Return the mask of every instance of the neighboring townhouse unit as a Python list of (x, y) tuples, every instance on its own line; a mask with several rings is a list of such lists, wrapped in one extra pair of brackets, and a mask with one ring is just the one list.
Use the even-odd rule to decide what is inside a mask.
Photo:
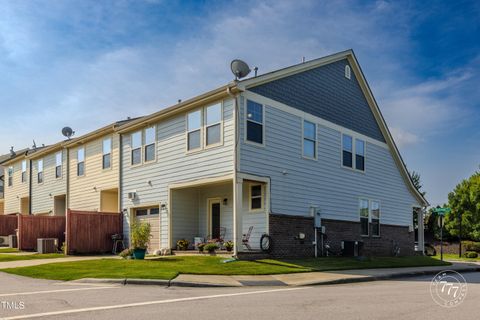
[[(175, 247), (178, 239), (222, 238), (235, 241), (235, 254), (243, 254), (260, 249), (260, 238), (267, 233), (273, 240), (272, 255), (311, 256), (315, 253), (315, 238), (319, 252), (324, 248), (320, 244), (328, 243), (332, 249), (339, 250), (343, 241), (360, 241), (366, 254), (389, 255), (399, 248), (401, 254), (414, 254), (413, 210), (429, 205), (414, 186), (360, 68), (352, 50), (343, 52), (230, 84), (127, 124), (118, 130), (122, 134), (120, 179), (121, 206), (124, 210), (126, 236), (132, 221), (150, 221), (154, 230), (149, 250)], [(316, 235), (314, 215), (321, 218), (321, 227)], [(249, 248), (241, 243), (248, 238)], [(419, 236), (420, 251), (424, 244)]]
[(65, 156), (67, 159), (68, 166), (66, 174), (68, 177), (66, 199), (66, 208), (74, 210), (112, 212), (120, 212), (118, 191), (119, 185), (119, 179), (120, 157), (119, 149), (120, 145), (120, 135), (114, 132), (123, 125), (131, 121), (129, 118), (128, 120), (120, 121), (74, 139), (68, 141), (63, 144), (63, 148), (68, 150)]
[(30, 155), (28, 158), (32, 163), (32, 185), (31, 200), (32, 214), (39, 215), (65, 215), (67, 207), (66, 203), (67, 183), (68, 180), (66, 167), (67, 161), (67, 150), (63, 147), (64, 141), (45, 148)]
[(4, 171), (4, 167), (1, 165), (2, 163), (10, 158), (10, 155), (3, 155), (1, 156), (0, 157), (0, 215), (3, 214), (4, 214), (4, 192), (5, 182), (4, 177), (5, 179)]

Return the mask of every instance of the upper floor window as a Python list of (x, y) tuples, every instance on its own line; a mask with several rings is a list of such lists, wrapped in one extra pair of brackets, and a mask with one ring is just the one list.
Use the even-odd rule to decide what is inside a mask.
[(14, 170), (13, 166), (10, 166), (8, 169), (8, 185), (9, 187), (13, 186), (13, 174)]
[(261, 184), (257, 184), (255, 185), (251, 185), (250, 188), (250, 196), (249, 198), (250, 206), (249, 206), (251, 211), (260, 210), (264, 209), (263, 208), (263, 188)]
[(356, 139), (355, 148), (355, 165), (357, 170), (365, 171), (365, 141), (358, 139)]
[(102, 166), (103, 169), (107, 169), (111, 167), (111, 162), (112, 144), (112, 140), (111, 138), (107, 138), (103, 140), (102, 149), (103, 149)]
[(142, 160), (142, 133), (143, 132), (139, 131), (131, 134), (131, 164), (133, 165), (140, 164)]
[(308, 121), (304, 120), (303, 127), (303, 156), (309, 158), (316, 159), (317, 155), (316, 138), (316, 124)]
[(155, 127), (150, 127), (146, 129), (145, 130), (145, 153), (144, 157), (145, 157), (144, 161), (147, 162), (155, 160), (155, 147), (156, 135), (156, 131)]
[(62, 177), (62, 152), (57, 152), (55, 158), (56, 158), (56, 162), (55, 173), (56, 178), (58, 178)]
[(353, 168), (353, 158), (352, 160), (353, 154), (353, 146), (352, 137), (344, 134), (342, 140), (342, 162), (343, 166)]
[(346, 65), (345, 68), (345, 76), (347, 79), (351, 79), (351, 69), (349, 65)]
[(371, 225), (372, 235), (375, 236), (380, 236), (380, 203), (377, 201), (373, 201), (372, 199), (371, 204)]
[(264, 130), (264, 124), (263, 105), (247, 99), (247, 116), (246, 131), (247, 129), (246, 137), (247, 141), (263, 144), (264, 140), (263, 134)]
[(26, 182), (27, 178), (27, 161), (25, 160), (23, 160), (21, 164), (21, 170), (22, 168), (21, 175), (21, 179), (22, 183), (25, 182)]
[(83, 147), (79, 147), (81, 148), (77, 149), (77, 176), (83, 176), (85, 173), (85, 148)]
[(360, 219), (361, 235), (368, 236), (369, 234), (369, 201), (365, 199), (360, 199), (359, 208), (360, 206)]
[(201, 137), (202, 111), (200, 110), (188, 113), (187, 120), (187, 147), (188, 151), (195, 150), (201, 148)]
[(43, 173), (43, 159), (39, 159), (37, 162), (37, 167), (38, 171), (37, 174), (37, 179), (38, 183), (43, 183), (44, 178)]
[(222, 121), (222, 107), (221, 103), (217, 103), (217, 104), (207, 107), (205, 110), (206, 142), (206, 146), (215, 145), (221, 143)]

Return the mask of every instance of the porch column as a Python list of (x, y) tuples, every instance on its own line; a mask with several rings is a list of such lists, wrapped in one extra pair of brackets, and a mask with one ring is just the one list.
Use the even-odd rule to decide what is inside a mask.
[(234, 250), (235, 257), (239, 251), (241, 251), (242, 246), (243, 228), (243, 221), (242, 217), (243, 211), (243, 179), (236, 178), (234, 182), (233, 189), (234, 198), (233, 211), (233, 226)]
[(422, 253), (423, 256), (424, 252), (424, 210), (423, 208), (419, 208), (417, 211), (418, 225), (418, 248)]

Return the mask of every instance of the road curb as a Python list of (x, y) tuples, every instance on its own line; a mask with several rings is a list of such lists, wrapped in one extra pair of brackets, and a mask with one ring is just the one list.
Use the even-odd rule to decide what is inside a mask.
[[(153, 285), (169, 287), (175, 286), (178, 287), (195, 287), (200, 288), (217, 287), (262, 287), (269, 286), (268, 282), (262, 281), (239, 281), (240, 285), (236, 285), (221, 283), (209, 283), (201, 282), (179, 281), (174, 279), (170, 280), (150, 279), (107, 279), (85, 278), (71, 281), (73, 283), (93, 283), (98, 284), (102, 283), (109, 284), (134, 285)], [(341, 284), (367, 282), (401, 278), (405, 278), (424, 275), (433, 275), (442, 271), (440, 270), (423, 270), (419, 271), (408, 272), (371, 276), (363, 276), (330, 280), (306, 283), (295, 285), (289, 285), (286, 283), (281, 284), (278, 280), (276, 286), (304, 286)], [(467, 268), (456, 268), (452, 266), (446, 266), (446, 269), (461, 272), (480, 272), (480, 266), (476, 267), (472, 266)]]

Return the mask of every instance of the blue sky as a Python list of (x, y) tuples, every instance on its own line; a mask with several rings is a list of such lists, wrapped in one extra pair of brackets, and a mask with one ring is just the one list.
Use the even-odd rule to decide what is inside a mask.
[(446, 202), (448, 192), (462, 179), (473, 173), (480, 164), (480, 3), (473, 1), (391, 1), (187, 1), (6, 1), (0, 7), (0, 153), (6, 153), (12, 145), (17, 149), (31, 145), (34, 138), (38, 144), (50, 144), (62, 139), (60, 131), (63, 126), (72, 126), (79, 135), (119, 119), (147, 114), (231, 81), (229, 62), (234, 58), (241, 58), (258, 67), (260, 74), (299, 62), (304, 55), (308, 60), (350, 48), (354, 49), (384, 115), (409, 169), (420, 172), (429, 201), (433, 204)]

